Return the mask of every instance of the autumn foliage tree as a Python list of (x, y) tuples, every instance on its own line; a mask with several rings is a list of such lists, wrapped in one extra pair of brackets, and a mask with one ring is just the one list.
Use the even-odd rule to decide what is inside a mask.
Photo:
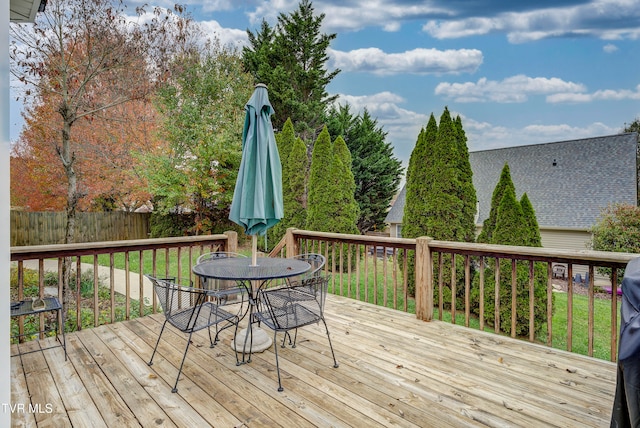
[[(49, 0), (45, 12), (39, 13), (33, 25), (10, 24), (10, 73), (25, 86), (25, 101), (30, 102), (32, 112), (40, 106), (51, 109), (51, 121), (40, 130), (53, 147), (56, 158), (65, 174), (54, 181), (65, 185), (65, 209), (67, 217), (65, 243), (74, 242), (76, 215), (79, 205), (86, 193), (82, 180), (90, 174), (79, 175), (80, 159), (84, 153), (77, 148), (88, 144), (76, 130), (80, 122), (106, 118), (116, 107), (135, 101), (145, 101), (155, 90), (156, 86), (167, 78), (169, 60), (178, 51), (189, 49), (193, 42), (190, 20), (181, 14), (185, 11), (178, 5), (174, 13), (157, 7), (148, 19), (138, 23), (125, 14), (125, 6), (119, 0)], [(66, 258), (63, 265), (63, 288), (68, 291), (71, 260)], [(139, 17), (146, 12), (139, 7), (136, 11)], [(27, 153), (29, 148), (23, 147), (22, 152)], [(69, 293), (65, 293), (65, 299), (70, 298)]]
[[(192, 42), (189, 38), (189, 20), (181, 16), (183, 9), (178, 7), (175, 14), (156, 8), (151, 19), (143, 23), (137, 23), (126, 16), (123, 2), (115, 0), (53, 0), (48, 2), (45, 12), (39, 14), (34, 24), (29, 26), (11, 24), (10, 31), (12, 42), (10, 48), (11, 74), (27, 87), (25, 94), (32, 106), (26, 114), (37, 113), (39, 108), (49, 108), (53, 113), (39, 131), (54, 148), (55, 156), (65, 174), (56, 181), (66, 184), (66, 209), (67, 221), (65, 242), (74, 242), (76, 213), (86, 192), (82, 179), (90, 175), (79, 175), (80, 158), (91, 151), (81, 151), (77, 147), (86, 145), (94, 126), (90, 127), (87, 136), (76, 131), (80, 122), (104, 119), (118, 106), (134, 101), (144, 101), (154, 90), (156, 85), (166, 77), (168, 59), (175, 50), (183, 49)], [(35, 122), (38, 116), (27, 117), (27, 124)], [(137, 14), (142, 15), (145, 11), (139, 8)]]
[[(141, 173), (141, 165), (133, 154), (137, 150), (142, 150), (161, 143), (156, 141), (156, 112), (149, 103), (138, 101), (116, 106), (109, 118), (80, 119), (74, 126), (74, 134), (82, 144), (72, 143), (72, 149), (76, 156), (76, 172), (79, 178), (80, 191), (85, 196), (78, 201), (78, 209), (84, 211), (134, 210), (145, 204), (150, 198), (146, 182)], [(55, 127), (57, 112), (53, 111), (53, 103), (44, 103), (27, 110), (25, 128), (12, 148), (11, 159), (11, 205), (33, 211), (63, 211), (66, 206), (66, 187), (64, 167), (59, 160), (56, 145), (58, 138)]]

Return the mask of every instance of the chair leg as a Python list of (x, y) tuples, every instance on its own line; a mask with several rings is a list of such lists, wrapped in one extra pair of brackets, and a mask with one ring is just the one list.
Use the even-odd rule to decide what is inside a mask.
[(330, 348), (334, 362), (334, 368), (338, 368), (339, 366), (339, 364), (337, 362), (330, 337), (329, 330), (325, 320), (323, 319), (325, 318), (321, 318), (324, 324), (327, 335), (328, 340), (329, 342)]
[(190, 344), (192, 335), (191, 331), (187, 340), (187, 343), (183, 357), (178, 373), (175, 384), (172, 390), (172, 393), (176, 393), (178, 391), (177, 386), (182, 369), (185, 361)]
[(277, 341), (277, 333), (278, 332), (274, 331), (274, 340), (273, 338), (274, 349), (276, 361), (276, 365), (278, 380), (278, 391), (280, 392), (284, 391), (284, 390), (281, 383), (281, 379), (279, 367), (278, 351), (277, 348), (278, 348)]
[(217, 342), (218, 340), (218, 335), (219, 333), (218, 328), (218, 324), (216, 324), (216, 331), (215, 340), (212, 338), (210, 326), (207, 328), (209, 336), (210, 342), (210, 348), (213, 348)]
[(162, 335), (167, 322), (167, 320), (165, 320), (162, 326), (161, 331), (159, 335), (151, 357), (149, 362), (147, 363), (149, 367), (153, 365), (153, 360)]

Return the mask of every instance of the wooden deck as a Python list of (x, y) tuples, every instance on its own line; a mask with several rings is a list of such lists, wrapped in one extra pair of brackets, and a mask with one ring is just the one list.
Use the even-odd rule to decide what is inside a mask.
[[(278, 393), (273, 349), (254, 355), (251, 363), (237, 367), (230, 347), (231, 331), (215, 349), (209, 348), (206, 332), (195, 335), (176, 394), (170, 393), (185, 344), (185, 337), (170, 327), (163, 337), (153, 367), (146, 366), (164, 318), (159, 315), (67, 334), (69, 360), (65, 362), (61, 347), (11, 358), (13, 426), (136, 427), (166, 426), (187, 427), (277, 427), (343, 426), (366, 427), (411, 426), (430, 427), (507, 426), (608, 427), (616, 380), (615, 364), (435, 321), (428, 323), (416, 320), (412, 315), (329, 295), (326, 314), (340, 367), (334, 370), (323, 328), (311, 326), (300, 331), (298, 348), (280, 350), (284, 392)], [(23, 351), (39, 343), (20, 344)]]

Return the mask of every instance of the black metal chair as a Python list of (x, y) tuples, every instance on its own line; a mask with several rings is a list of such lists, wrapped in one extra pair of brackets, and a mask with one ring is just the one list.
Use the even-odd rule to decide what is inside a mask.
[(328, 284), (328, 278), (323, 276), (315, 276), (281, 288), (259, 290), (258, 310), (254, 315), (255, 319), (274, 331), (274, 347), (278, 379), (278, 391), (283, 391), (279, 367), (277, 337), (277, 333), (282, 332), (288, 334), (290, 330), (295, 330), (295, 335), (291, 347), (296, 347), (297, 329), (312, 324), (322, 322), (325, 328), (334, 363), (333, 368), (338, 367), (331, 341), (328, 327), (323, 313)]
[[(218, 332), (218, 323), (227, 322), (237, 327), (239, 317), (226, 311), (207, 299), (211, 293), (204, 289), (182, 286), (168, 281), (145, 275), (153, 283), (154, 289), (162, 307), (165, 319), (148, 365), (151, 366), (166, 324), (170, 324), (180, 331), (188, 335), (187, 341), (184, 353), (172, 392), (177, 392), (177, 386), (190, 344), (193, 332), (207, 328), (211, 347), (216, 344)], [(210, 327), (216, 325), (216, 341), (213, 340)]]
[(246, 258), (247, 256), (239, 253), (231, 252), (227, 252), (217, 251), (215, 252), (203, 253), (197, 258), (197, 263), (201, 263), (206, 261), (232, 257), (242, 257)]
[[(307, 253), (294, 256), (293, 258), (301, 260), (308, 262), (311, 266), (310, 270), (303, 274), (302, 278), (306, 278), (313, 277), (321, 275), (326, 262), (326, 258), (322, 255), (317, 253)], [(297, 279), (294, 277), (289, 279), (293, 280)]]
[[(209, 279), (201, 278), (201, 285), (204, 289), (217, 291), (220, 292), (224, 291), (224, 293), (220, 293), (220, 298), (217, 304), (227, 304), (231, 297), (244, 297), (246, 290), (242, 287), (241, 287), (234, 281), (214, 279)], [(238, 257), (246, 258), (247, 256), (238, 253), (217, 251), (215, 252), (205, 253), (199, 256), (196, 263), (198, 264), (227, 258)]]
[[(305, 253), (293, 257), (293, 258), (305, 261), (311, 265), (311, 269), (303, 274), (304, 275), (286, 278), (286, 283), (289, 287), (293, 285), (301, 287), (301, 283), (304, 279), (316, 277), (321, 275), (327, 259), (323, 255), (316, 253)], [(282, 345), (284, 347), (288, 337), (290, 345), (295, 346), (295, 339), (292, 340), (290, 333), (286, 332), (283, 338)], [(304, 294), (297, 293), (291, 294), (290, 292), (286, 298), (294, 299), (298, 296), (304, 297)], [(271, 290), (272, 293), (286, 292), (287, 288), (282, 286), (281, 288)], [(308, 292), (313, 293), (311, 288)]]

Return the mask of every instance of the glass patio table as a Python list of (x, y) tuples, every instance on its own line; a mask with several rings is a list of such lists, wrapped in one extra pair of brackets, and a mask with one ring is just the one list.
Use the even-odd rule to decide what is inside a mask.
[(253, 326), (253, 314), (257, 306), (257, 300), (258, 291), (268, 285), (271, 281), (300, 275), (308, 271), (312, 267), (308, 262), (291, 258), (279, 258), (261, 257), (257, 258), (256, 265), (252, 265), (252, 259), (241, 257), (229, 257), (211, 260), (195, 265), (192, 269), (193, 273), (203, 280), (211, 279), (235, 281), (238, 285), (246, 290), (249, 297), (249, 304), (248, 308), (249, 318), (248, 327), (237, 333), (231, 345), (234, 350), (243, 354), (242, 362), (249, 362), (251, 358), (251, 353), (263, 351), (271, 346), (272, 340), (262, 329)]

